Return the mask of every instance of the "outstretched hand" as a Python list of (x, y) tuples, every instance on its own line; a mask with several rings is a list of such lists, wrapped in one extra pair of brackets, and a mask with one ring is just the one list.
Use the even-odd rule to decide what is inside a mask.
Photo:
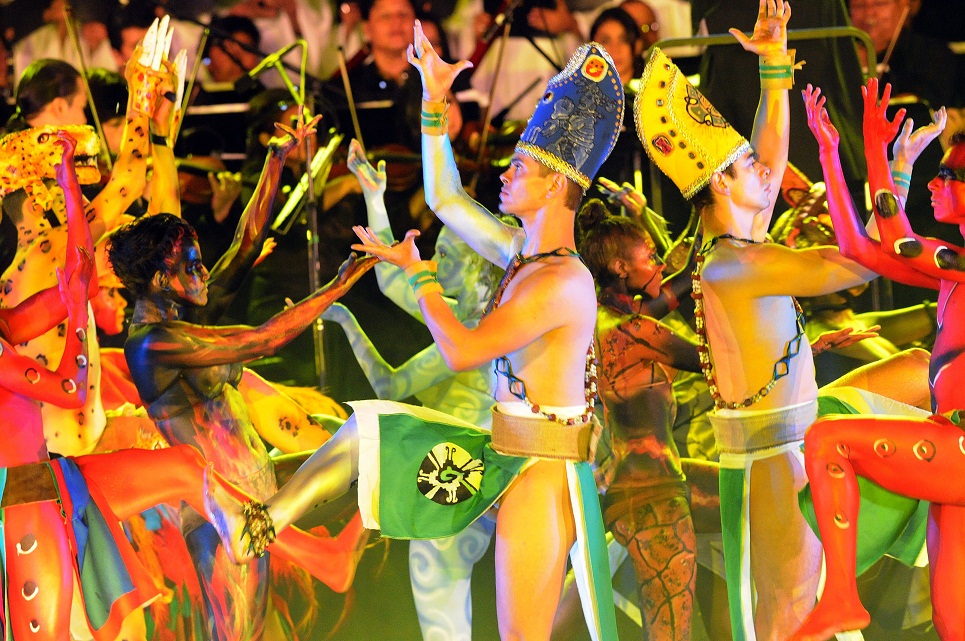
[(738, 29), (734, 28), (729, 29), (729, 33), (734, 36), (746, 51), (762, 56), (787, 53), (787, 24), (791, 14), (790, 4), (783, 0), (760, 0), (758, 17), (752, 34), (750, 38)]
[(281, 131), (270, 139), (267, 146), (270, 151), (284, 158), (308, 137), (315, 134), (315, 127), (322, 117), (316, 116), (310, 119), (307, 111), (300, 107), (294, 127), (283, 123), (275, 123), (276, 129)]
[(347, 291), (368, 271), (379, 261), (375, 256), (367, 256), (360, 258), (353, 252), (342, 264), (339, 268), (337, 275), (329, 284), (327, 288), (337, 288), (343, 292)]
[(419, 251), (415, 244), (415, 240), (421, 233), (417, 230), (409, 230), (401, 242), (389, 245), (382, 241), (370, 227), (354, 226), (353, 230), (362, 242), (351, 246), (353, 250), (363, 251), (384, 261), (400, 267), (404, 269), (421, 260)]
[(906, 112), (904, 108), (898, 110), (893, 119), (889, 120), (887, 116), (887, 109), (890, 101), (891, 89), (890, 83), (886, 83), (879, 99), (879, 86), (877, 78), (870, 78), (865, 86), (861, 88), (864, 103), (863, 132), (866, 145), (871, 144), (879, 144), (885, 148), (894, 139), (903, 120)]
[(385, 193), (387, 181), (386, 174), (386, 164), (384, 160), (380, 160), (377, 169), (372, 166), (366, 157), (360, 143), (355, 138), (350, 142), (347, 162), (348, 168), (358, 180), (367, 200), (376, 197), (381, 198)]
[(893, 157), (896, 164), (905, 167), (913, 165), (923, 150), (946, 129), (947, 117), (946, 107), (942, 107), (932, 115), (932, 122), (914, 130), (914, 120), (910, 118), (906, 119), (893, 145)]
[(455, 78), (460, 72), (473, 66), (469, 60), (463, 60), (453, 64), (443, 61), (424, 34), (420, 21), (416, 20), (414, 27), (414, 38), (413, 43), (407, 47), (407, 60), (419, 70), (423, 86), (423, 99), (430, 101), (442, 101), (450, 89)]
[(608, 201), (618, 203), (632, 213), (634, 218), (639, 218), (647, 207), (648, 203), (645, 195), (637, 190), (630, 184), (626, 182), (620, 185), (604, 177), (597, 177), (598, 188)]
[(822, 94), (820, 88), (809, 84), (802, 92), (806, 108), (808, 125), (817, 140), (819, 147), (822, 151), (831, 150), (837, 150), (840, 138), (838, 132), (830, 120), (827, 111), (824, 106), (826, 99)]
[(850, 346), (869, 338), (875, 338), (879, 336), (880, 325), (875, 325), (865, 330), (857, 329), (853, 327), (847, 327), (837, 330), (825, 332), (818, 336), (811, 344), (812, 353), (816, 355), (824, 351), (832, 349), (838, 349)]

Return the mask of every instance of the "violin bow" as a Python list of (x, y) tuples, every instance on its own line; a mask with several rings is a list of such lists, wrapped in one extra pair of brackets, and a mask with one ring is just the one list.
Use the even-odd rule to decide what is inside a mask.
[(88, 69), (80, 39), (74, 20), (70, 0), (64, 3), (65, 25), (72, 45), (78, 56), (82, 82), (85, 91), (87, 102), (91, 112), (95, 130), (100, 142), (101, 156), (109, 173), (112, 169), (112, 162), (107, 144), (106, 137), (96, 109), (88, 79)]
[(487, 104), (484, 113), (483, 125), (477, 157), (477, 169), (470, 182), (470, 192), (475, 193), (480, 173), (479, 169), (482, 163), (488, 141), (489, 130), (492, 121), (494, 96), (501, 73), (505, 47), (508, 38), (511, 25), (511, 19), (507, 19), (503, 25), (503, 30), (497, 48), (497, 58), (492, 81), (489, 90)]
[(363, 156), (365, 153), (365, 147), (361, 131), (354, 99), (349, 78), (343, 47), (340, 45), (337, 51), (337, 56), (340, 70), (340, 74), (344, 89), (353, 126), (355, 138), (359, 143), (362, 148)]

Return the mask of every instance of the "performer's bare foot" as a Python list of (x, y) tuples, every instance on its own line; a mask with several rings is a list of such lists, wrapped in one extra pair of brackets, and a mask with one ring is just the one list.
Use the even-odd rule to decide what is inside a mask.
[(213, 477), (213, 466), (209, 463), (205, 468), (203, 493), (206, 516), (217, 532), (228, 557), (233, 563), (242, 564), (249, 562), (257, 555), (251, 543), (251, 536), (246, 527), (247, 521), (243, 505), (231, 496)]
[(855, 595), (853, 602), (849, 605), (847, 600), (831, 599), (826, 593), (807, 617), (799, 630), (789, 638), (789, 641), (825, 641), (832, 638), (836, 633), (865, 629), (870, 623), (870, 616), (866, 609), (862, 606)]

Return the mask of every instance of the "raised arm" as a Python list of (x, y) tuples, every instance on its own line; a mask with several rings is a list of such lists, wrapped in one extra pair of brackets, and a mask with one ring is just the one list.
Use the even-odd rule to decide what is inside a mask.
[(155, 365), (186, 367), (202, 367), (235, 363), (270, 355), (303, 331), (333, 302), (343, 295), (377, 260), (371, 257), (356, 259), (354, 253), (341, 267), (335, 279), (300, 302), (282, 311), (258, 327), (216, 327), (178, 321), (146, 325), (139, 336), (133, 331), (125, 347), (125, 353), (129, 363), (135, 362), (148, 369)]
[(895, 195), (901, 200), (902, 204), (906, 203), (914, 164), (923, 150), (945, 130), (947, 119), (946, 107), (942, 107), (932, 114), (932, 122), (915, 130), (913, 118), (906, 119), (892, 147), (892, 154), (893, 160), (890, 164), (891, 173), (895, 188)]
[(163, 55), (170, 43), (168, 26), (169, 18), (154, 22), (126, 64), (124, 73), (129, 89), (129, 98), (126, 113), (126, 119), (120, 150), (107, 184), (86, 208), (92, 234), (97, 240), (123, 223), (126, 210), (145, 191), (147, 162), (151, 147), (150, 136), (150, 123), (158, 102), (158, 88), (164, 76), (159, 72)]
[(505, 225), (471, 197), (463, 187), (447, 132), (446, 97), (457, 74), (472, 65), (466, 60), (451, 65), (441, 60), (423, 33), (420, 22), (415, 21), (414, 44), (409, 46), (407, 59), (419, 70), (423, 84), (423, 128), (422, 141), (424, 182), (427, 204), (439, 218), (478, 253), (500, 267), (505, 267), (522, 246), (523, 236), (522, 229)]
[[(350, 170), (356, 177), (361, 185), (366, 207), (368, 226), (384, 243), (390, 245), (395, 242), (384, 201), (384, 196), (386, 185), (385, 162), (379, 161), (378, 169), (372, 167), (358, 142), (353, 139), (350, 144), (347, 163)], [(424, 323), (418, 303), (414, 297), (402, 270), (389, 263), (380, 261), (375, 268), (380, 291), (395, 304), (419, 321)], [(447, 298), (451, 307), (455, 307), (456, 301)]]
[[(803, 92), (808, 118), (808, 125), (818, 142), (820, 158), (824, 173), (829, 210), (841, 254), (880, 274), (897, 281), (922, 287), (937, 288), (937, 281), (928, 277), (884, 252), (878, 241), (870, 237), (865, 227), (861, 224), (845, 180), (838, 150), (839, 136), (824, 107), (825, 98), (819, 89), (808, 85)], [(868, 225), (874, 224), (874, 218)]]
[(402, 365), (395, 367), (386, 362), (366, 334), (351, 311), (343, 305), (335, 303), (322, 314), (323, 320), (337, 322), (345, 332), (357, 360), (371, 386), (380, 399), (401, 400), (413, 395), (454, 376), (454, 372), (447, 366), (435, 344), (429, 346), (407, 360)]
[(872, 191), (875, 215), (881, 235), (882, 248), (889, 254), (901, 257), (905, 263), (929, 277), (960, 282), (965, 281), (965, 273), (960, 266), (965, 256), (965, 251), (942, 240), (920, 236), (914, 232), (908, 220), (903, 207), (894, 194), (894, 184), (886, 156), (887, 148), (898, 129), (898, 124), (904, 116), (904, 110), (899, 110), (894, 119), (889, 120), (886, 112), (890, 95), (890, 85), (886, 85), (879, 101), (877, 80), (872, 78), (862, 90), (864, 101), (864, 129), (866, 157), (868, 166), (870, 187)]
[(69, 408), (81, 407), (85, 402), (88, 389), (88, 353), (89, 341), (86, 334), (88, 322), (88, 290), (94, 267), (93, 258), (83, 247), (71, 246), (68, 251), (78, 253), (71, 261), (75, 268), (68, 275), (57, 269), (59, 292), (67, 312), (67, 321), (63, 356), (56, 370), (49, 370), (33, 359), (19, 355), (5, 336), (0, 341), (0, 386), (10, 391), (35, 400)]
[[(56, 132), (58, 139), (56, 143), (62, 150), (61, 162), (56, 166), (56, 179), (64, 194), (67, 223), (67, 255), (65, 261), (65, 272), (70, 275), (78, 271), (80, 256), (94, 256), (94, 247), (89, 226), (84, 214), (80, 187), (76, 173), (74, 155), (77, 142), (63, 130)], [(58, 287), (53, 287), (41, 291), (29, 297), (13, 308), (0, 309), (0, 323), (3, 336), (13, 344), (18, 344), (44, 334), (64, 320), (69, 313)], [(99, 291), (95, 274), (86, 280), (89, 288), (88, 296), (94, 296)], [(73, 248), (81, 248), (84, 253), (79, 253)]]
[(198, 322), (212, 322), (221, 316), (230, 304), (245, 278), (257, 259), (264, 243), (268, 220), (279, 188), (282, 170), (288, 154), (308, 136), (313, 136), (319, 117), (306, 121), (301, 117), (296, 128), (277, 123), (281, 133), (270, 140), (267, 145), (268, 153), (257, 185), (239, 220), (232, 243), (211, 270), (209, 281), (209, 303), (203, 308), (194, 311), (191, 320)]
[(151, 121), (151, 155), (153, 162), (152, 178), (148, 186), (148, 215), (160, 213), (170, 213), (180, 216), (181, 204), (176, 164), (173, 148), (173, 136), (181, 117), (181, 101), (183, 97), (186, 57), (186, 53), (183, 49), (176, 57), (173, 63), (163, 57), (160, 70), (161, 78), (158, 87), (158, 102)]
[(789, 54), (787, 47), (787, 24), (791, 14), (790, 4), (782, 0), (760, 0), (758, 17), (752, 36), (749, 38), (737, 29), (729, 29), (731, 33), (746, 50), (759, 56), (761, 72), (761, 94), (750, 142), (757, 154), (760, 162), (770, 169), (769, 179), (773, 200), (755, 221), (752, 238), (763, 241), (770, 224), (788, 158), (789, 132), (789, 105), (788, 90), (790, 83), (784, 78), (773, 79), (774, 75), (793, 74), (794, 62), (793, 51)]

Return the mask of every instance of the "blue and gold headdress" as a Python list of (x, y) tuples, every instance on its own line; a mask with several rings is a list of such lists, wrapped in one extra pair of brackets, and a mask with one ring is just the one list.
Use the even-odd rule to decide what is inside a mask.
[(563, 174), (585, 189), (589, 188), (592, 179), (614, 147), (623, 123), (624, 93), (621, 81), (611, 58), (601, 46), (595, 43), (588, 43), (578, 49), (562, 72), (550, 80), (516, 147), (516, 151), (529, 156), (552, 170)]

